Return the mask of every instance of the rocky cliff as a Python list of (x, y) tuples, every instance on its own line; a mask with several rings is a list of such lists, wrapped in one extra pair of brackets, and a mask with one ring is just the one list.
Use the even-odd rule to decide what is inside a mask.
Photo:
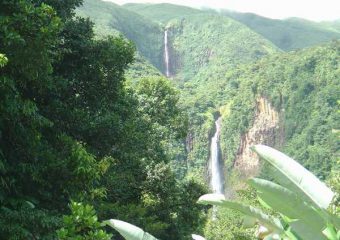
[(234, 170), (238, 172), (241, 177), (247, 178), (253, 176), (257, 174), (259, 170), (259, 159), (255, 153), (251, 151), (250, 146), (257, 144), (263, 144), (275, 147), (276, 146), (281, 145), (283, 140), (282, 135), (283, 129), (279, 125), (279, 114), (273, 107), (266, 98), (260, 96), (257, 100), (257, 108), (254, 121), (252, 127), (242, 136), (236, 156), (234, 163)]

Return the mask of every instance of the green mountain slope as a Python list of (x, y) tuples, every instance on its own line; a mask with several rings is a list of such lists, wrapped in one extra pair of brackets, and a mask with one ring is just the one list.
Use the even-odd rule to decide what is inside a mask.
[[(275, 46), (261, 36), (255, 33), (248, 28), (229, 18), (205, 13), (198, 14), (174, 19), (166, 24), (169, 32), (169, 42), (171, 46), (170, 57), (173, 61), (173, 74), (178, 78), (184, 80), (191, 79), (204, 68), (216, 68), (221, 65), (221, 71), (225, 72), (228, 68), (238, 64), (250, 62), (272, 53), (278, 50)], [(216, 69), (209, 74), (213, 75), (217, 73)]]
[(251, 13), (242, 13), (223, 11), (222, 14), (232, 18), (242, 23), (271, 41), (280, 48), (287, 51), (298, 49), (315, 45), (335, 39), (340, 39), (340, 30), (328, 23), (319, 23), (297, 18), (292, 18), (284, 20), (279, 20), (267, 18)]
[[(314, 71), (302, 66), (318, 66), (318, 75), (322, 72), (318, 64), (325, 60), (319, 57), (319, 52), (324, 52), (327, 56), (330, 47), (325, 47), (284, 55), (273, 43), (286, 50), (303, 47), (327, 40), (332, 36), (337, 36), (336, 28), (325, 23), (317, 23), (296, 19), (282, 21), (263, 18), (255, 15), (243, 14), (235, 14), (230, 17), (209, 11), (205, 11), (169, 4), (127, 4), (122, 7), (93, 0), (87, 0), (85, 6), (81, 10), (93, 18), (97, 25), (120, 31), (128, 38), (136, 42), (137, 47), (142, 46), (142, 42), (154, 41), (158, 43), (140, 51), (141, 57), (131, 69), (128, 75), (129, 79), (136, 79), (145, 76), (160, 74), (142, 58), (145, 57), (159, 70), (164, 72), (164, 30), (168, 31), (168, 41), (171, 79), (181, 92), (181, 105), (188, 113), (190, 130), (186, 145), (187, 157), (182, 167), (188, 169), (191, 174), (202, 176), (203, 170), (209, 157), (209, 146), (210, 138), (214, 130), (214, 119), (219, 112), (234, 110), (225, 121), (229, 127), (224, 133), (221, 144), (225, 152), (226, 162), (232, 162), (242, 134), (252, 125), (256, 97), (263, 94), (279, 109), (277, 90), (288, 84), (287, 99), (298, 98), (292, 89), (307, 88), (304, 82), (310, 82), (319, 91), (323, 91), (324, 85), (318, 85), (313, 79), (324, 79), (328, 81), (324, 76), (315, 75)], [(299, 123), (294, 117), (295, 110), (307, 118), (309, 113), (304, 106), (291, 104), (286, 110), (287, 114), (283, 124), (287, 124), (285, 135), (286, 143), (285, 150), (294, 154), (298, 144), (289, 149), (290, 140), (306, 129), (301, 125), (293, 129), (292, 121)], [(237, 16), (242, 19), (254, 19), (254, 26), (262, 26), (266, 33), (272, 31), (270, 41), (265, 38), (263, 34), (254, 27), (254, 31), (249, 27), (235, 20)], [(320, 176), (326, 176), (330, 166), (329, 162), (320, 168), (326, 168), (319, 172)], [(98, 16), (101, 11), (110, 13), (110, 18), (106, 17), (103, 23)], [(305, 105), (314, 108), (315, 103), (322, 100), (313, 98)], [(331, 61), (328, 57), (325, 71), (333, 74), (330, 65)], [(280, 42), (285, 34), (293, 39), (289, 42)], [(311, 153), (305, 154), (301, 160), (307, 162)], [(93, 14), (93, 10), (89, 2), (96, 5), (97, 14)], [(300, 98), (305, 98), (310, 93), (300, 93)], [(267, 92), (261, 92), (257, 86), (267, 86), (262, 90)], [(140, 25), (134, 23), (145, 24), (142, 32)], [(309, 127), (310, 122), (301, 122)], [(307, 60), (313, 59), (312, 54), (316, 54), (315, 60)], [(316, 169), (315, 165), (311, 164), (311, 169)], [(331, 78), (334, 86), (334, 78), (332, 74)], [(317, 127), (323, 124), (315, 123)], [(316, 91), (313, 97), (318, 96)], [(329, 150), (327, 154), (335, 151)], [(284, 98), (282, 93), (280, 99)], [(307, 37), (308, 41), (302, 38)], [(149, 56), (158, 56), (153, 58)]]
[(77, 14), (84, 17), (89, 17), (95, 24), (95, 30), (97, 35), (100, 36), (122, 34), (127, 38), (135, 43), (137, 48), (141, 55), (150, 61), (155, 66), (159, 69), (163, 68), (162, 60), (163, 58), (162, 52), (163, 44), (163, 40), (162, 31), (160, 25), (134, 12), (128, 10), (110, 2), (106, 2), (98, 0), (85, 0), (83, 6), (77, 9)]
[(326, 179), (331, 170), (337, 168), (337, 152), (339, 152), (338, 137), (334, 134), (332, 129), (339, 129), (340, 118), (338, 101), (340, 94), (340, 64), (339, 60), (340, 54), (340, 41), (330, 44), (295, 52), (275, 55), (265, 58), (252, 65), (240, 67), (226, 78), (226, 84), (223, 94), (229, 96), (228, 102), (230, 102), (229, 115), (224, 120), (222, 134), (225, 156), (230, 158), (225, 161), (232, 161), (238, 149), (240, 137), (252, 125), (255, 116), (256, 100), (259, 96), (266, 97), (279, 113), (281, 131), (283, 134), (284, 142), (281, 147), (284, 152), (296, 159), (322, 179)]
[(123, 5), (123, 7), (129, 10), (133, 11), (150, 19), (164, 23), (165, 23), (174, 18), (179, 18), (201, 13), (201, 11), (197, 9), (194, 9), (189, 7), (176, 5), (167, 3), (155, 4), (144, 4), (131, 3)]
[(171, 72), (176, 83), (182, 94), (181, 103), (188, 110), (190, 122), (190, 132), (194, 143), (188, 157), (189, 167), (192, 163), (193, 168), (204, 168), (205, 164), (209, 157), (209, 140), (214, 124), (214, 114), (217, 108), (224, 100), (226, 96), (220, 94), (220, 89), (223, 87), (225, 75), (238, 65), (243, 64), (251, 63), (265, 56), (279, 52), (279, 51), (272, 43), (243, 25), (229, 18), (204, 12), (203, 13), (177, 18), (172, 20), (167, 23), (167, 27), (169, 34)]
[[(187, 164), (190, 169), (204, 169), (206, 161), (209, 157), (209, 141), (213, 124), (213, 116), (218, 105), (226, 97), (219, 94), (225, 75), (239, 64), (251, 63), (267, 55), (279, 52), (279, 49), (270, 42), (244, 25), (228, 17), (206, 11), (202, 11), (186, 7), (169, 4), (128, 4), (123, 7), (128, 9), (124, 13), (135, 11), (134, 16), (139, 16), (143, 15), (142, 19), (153, 19), (148, 22), (152, 24), (157, 21), (163, 29), (156, 38), (164, 39), (164, 30), (168, 29), (168, 40), (170, 67), (171, 79), (181, 91), (181, 106), (186, 109), (189, 115), (190, 127), (190, 133), (196, 142), (189, 154)], [(161, 49), (151, 48), (151, 52), (157, 51), (163, 57), (156, 67), (164, 73), (164, 43)], [(89, 16), (93, 15), (93, 8), (84, 8), (90, 12)], [(134, 42), (134, 38), (130, 38), (127, 34), (123, 34)], [(109, 22), (105, 22), (108, 27), (112, 27)], [(101, 7), (106, 6), (98, 4), (97, 8)], [(115, 18), (122, 18), (118, 14)], [(94, 17), (94, 22), (99, 21)], [(144, 34), (148, 35), (147, 29)], [(124, 26), (124, 21), (120, 21)], [(142, 56), (144, 52), (140, 51)]]

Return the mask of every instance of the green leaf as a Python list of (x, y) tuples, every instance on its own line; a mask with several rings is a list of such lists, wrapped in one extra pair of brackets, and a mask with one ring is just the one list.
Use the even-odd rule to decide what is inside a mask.
[(337, 229), (340, 229), (340, 218), (338, 216), (331, 213), (323, 209), (319, 209), (319, 213), (325, 220), (326, 222), (327, 220), (328, 224), (330, 224), (334, 225)]
[(249, 184), (255, 188), (258, 192), (259, 197), (268, 205), (274, 210), (279, 212), (291, 219), (300, 219), (304, 222), (311, 228), (315, 231), (321, 232), (326, 226), (326, 222), (324, 220), (314, 208), (303, 201), (295, 194), (289, 190), (273, 182), (262, 179), (257, 178), (249, 179)]
[(285, 237), (284, 235), (283, 240), (301, 240), (295, 235), (297, 234), (293, 233), (291, 227), (289, 227), (289, 228), (285, 230)]
[(258, 194), (263, 201), (270, 206), (273, 210), (277, 211), (291, 219), (296, 219), (288, 221), (288, 224), (292, 227), (292, 231), (296, 233), (299, 237), (308, 236), (319, 236), (321, 237), (316, 239), (326, 239), (322, 237), (322, 230), (326, 227), (326, 223), (323, 218), (319, 215), (318, 211), (303, 201), (295, 194), (289, 190), (275, 183), (262, 179), (254, 178), (249, 180), (250, 185), (254, 187), (258, 192)]
[(201, 196), (198, 201), (198, 203), (203, 204), (210, 204), (219, 206), (224, 207), (238, 211), (246, 215), (257, 219), (262, 225), (276, 233), (281, 233), (283, 232), (283, 228), (279, 220), (279, 219), (266, 215), (262, 210), (236, 202), (232, 201), (225, 200), (225, 199), (224, 195), (220, 194), (208, 194)]
[(285, 187), (294, 192), (304, 199), (309, 201), (319, 207), (325, 209), (327, 209), (334, 195), (334, 193), (322, 182), (315, 176), (301, 165), (297, 162), (284, 154), (274, 149), (267, 146), (261, 145), (257, 145), (251, 148), (262, 158), (271, 164), (279, 173), (286, 181), (279, 182)]
[(107, 226), (108, 225), (116, 230), (127, 240), (157, 240), (157, 239), (148, 233), (143, 231), (142, 229), (126, 222), (118, 220), (112, 219), (111, 219), (104, 222)]
[(337, 233), (334, 227), (335, 226), (329, 225), (323, 230), (323, 234), (330, 240), (338, 240)]
[(276, 234), (271, 234), (267, 236), (262, 240), (280, 240), (281, 239), (280, 236), (279, 236)]
[(309, 239), (325, 240), (327, 239), (323, 234), (321, 231), (314, 231), (314, 229), (307, 225), (304, 221), (298, 220), (290, 223), (291, 229), (292, 227), (292, 232), (299, 236), (302, 239), (311, 240)]
[(263, 207), (268, 209), (271, 210), (273, 209), (264, 201), (258, 196), (258, 200), (262, 207), (263, 205)]
[(192, 235), (192, 239), (195, 240), (207, 240), (205, 238), (199, 235), (193, 234)]
[(242, 223), (243, 227), (247, 228), (251, 228), (255, 226), (257, 221), (257, 219), (252, 217), (246, 216), (244, 216)]

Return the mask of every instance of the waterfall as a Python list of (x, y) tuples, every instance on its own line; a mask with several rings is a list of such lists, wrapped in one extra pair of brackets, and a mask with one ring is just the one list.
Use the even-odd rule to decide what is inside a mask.
[(168, 30), (165, 30), (164, 33), (164, 55), (165, 65), (166, 73), (166, 77), (170, 77), (170, 69), (169, 56), (168, 39)]
[(223, 194), (224, 194), (224, 184), (222, 166), (220, 165), (221, 157), (219, 141), (221, 128), (221, 122), (222, 120), (220, 116), (215, 122), (216, 130), (215, 134), (214, 135), (211, 140), (211, 144), (210, 155), (211, 153), (210, 159), (211, 179), (211, 187), (214, 193)]

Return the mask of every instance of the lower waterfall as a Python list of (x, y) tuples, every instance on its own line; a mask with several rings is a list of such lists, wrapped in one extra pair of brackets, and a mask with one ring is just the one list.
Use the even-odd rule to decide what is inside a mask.
[(210, 168), (211, 180), (210, 184), (213, 192), (216, 193), (220, 194), (224, 194), (224, 185), (223, 168), (221, 165), (221, 155), (220, 146), (219, 139), (220, 141), (221, 124), (222, 120), (220, 116), (215, 122), (216, 131), (214, 135), (211, 140), (210, 157)]

